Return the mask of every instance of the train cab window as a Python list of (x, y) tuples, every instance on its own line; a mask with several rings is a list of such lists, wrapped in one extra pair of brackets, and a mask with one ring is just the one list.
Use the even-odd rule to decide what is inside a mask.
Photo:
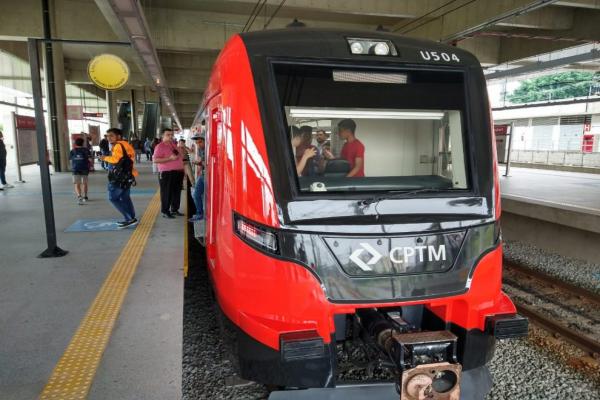
[(464, 88), (462, 73), (442, 71), (404, 71), (380, 72), (341, 70), (335, 67), (308, 66), (304, 69), (289, 65), (275, 65), (275, 73), (286, 126), (286, 143), (297, 177), (300, 192), (397, 191), (449, 191), (469, 188), (468, 161), (465, 155)]

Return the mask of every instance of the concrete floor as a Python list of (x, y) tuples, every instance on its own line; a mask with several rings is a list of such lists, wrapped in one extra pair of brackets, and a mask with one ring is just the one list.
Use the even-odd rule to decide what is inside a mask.
[[(501, 187), (503, 196), (524, 197), (529, 199), (563, 206), (568, 209), (577, 208), (584, 212), (600, 212), (600, 175), (596, 174), (580, 173), (522, 168), (511, 168), (509, 177), (501, 176)], [(500, 174), (504, 174), (505, 166), (500, 166)]]
[(509, 177), (501, 178), (502, 194), (502, 216), (501, 221), (504, 239), (526, 243), (548, 252), (600, 265), (600, 252), (597, 247), (600, 240), (600, 175), (592, 174), (522, 168), (511, 168)]
[[(0, 399), (5, 400), (37, 398), (75, 331), (133, 230), (65, 233), (65, 229), (78, 219), (91, 218), (120, 218), (106, 199), (106, 174), (98, 171), (90, 176), (89, 204), (77, 206), (73, 193), (70, 174), (54, 174), (52, 180), (57, 232), (59, 246), (70, 252), (66, 257), (50, 259), (35, 258), (46, 246), (43, 212), (37, 166), (23, 168), (26, 183), (0, 193)], [(182, 338), (184, 219), (166, 220), (159, 217), (154, 226), (91, 389), (89, 399), (176, 399), (181, 397), (181, 342)], [(158, 186), (148, 164), (141, 164), (139, 182), (132, 195), (138, 216), (142, 215)], [(14, 181), (14, 171), (9, 171), (8, 181)]]

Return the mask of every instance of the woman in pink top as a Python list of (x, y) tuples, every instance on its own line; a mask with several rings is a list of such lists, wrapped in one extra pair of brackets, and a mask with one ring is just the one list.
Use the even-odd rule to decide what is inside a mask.
[(174, 137), (173, 131), (169, 128), (162, 129), (162, 141), (155, 148), (153, 158), (153, 162), (158, 166), (161, 201), (161, 211), (164, 218), (175, 218), (175, 216), (184, 216), (179, 210), (181, 193), (184, 175), (183, 154), (177, 147)]

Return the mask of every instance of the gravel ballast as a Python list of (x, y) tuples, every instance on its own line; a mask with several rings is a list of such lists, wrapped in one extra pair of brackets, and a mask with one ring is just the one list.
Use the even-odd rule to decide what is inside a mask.
[(568, 399), (587, 400), (595, 400), (600, 398), (600, 387), (598, 382), (594, 382), (569, 368), (551, 355), (532, 345), (527, 339), (498, 341), (495, 356), (490, 365), (490, 369), (494, 381), (494, 385), (487, 399), (492, 400), (518, 399), (523, 400), (529, 399), (534, 400), (564, 400)]
[(587, 262), (566, 257), (545, 251), (536, 247), (522, 242), (510, 240), (504, 241), (504, 256), (506, 260), (521, 264), (527, 267), (533, 268), (578, 286), (600, 293), (600, 265)]

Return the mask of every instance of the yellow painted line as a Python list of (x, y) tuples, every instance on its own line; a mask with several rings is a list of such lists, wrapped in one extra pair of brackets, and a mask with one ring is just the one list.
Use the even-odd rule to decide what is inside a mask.
[(158, 191), (151, 200), (139, 224), (131, 236), (82, 321), (66, 350), (56, 366), (40, 396), (40, 400), (78, 400), (86, 398), (112, 331), (133, 276), (136, 270), (153, 226), (160, 209), (160, 197)]
[[(186, 186), (185, 195), (185, 220), (183, 224), (183, 277), (187, 279), (187, 275), (189, 266), (189, 258), (188, 251), (189, 253), (188, 230), (189, 232), (188, 223), (188, 219), (190, 215), (187, 192), (187, 188)], [(187, 179), (186, 184), (187, 186)]]

